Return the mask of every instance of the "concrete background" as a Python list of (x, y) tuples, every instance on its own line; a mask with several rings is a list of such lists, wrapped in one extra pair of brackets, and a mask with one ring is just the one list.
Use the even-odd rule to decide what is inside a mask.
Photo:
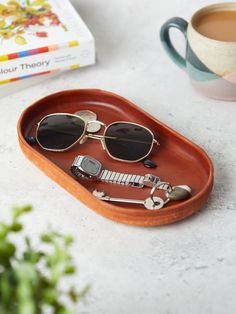
[[(236, 204), (236, 128), (235, 124), (236, 106), (235, 102), (221, 102), (205, 98), (194, 91), (191, 87), (185, 73), (176, 67), (164, 52), (159, 41), (158, 34), (161, 24), (174, 15), (189, 19), (195, 10), (212, 2), (203, 0), (194, 1), (182, 0), (149, 1), (133, 0), (74, 0), (73, 2), (95, 36), (96, 40), (98, 60), (95, 66), (66, 73), (27, 89), (23, 87), (17, 92), (1, 99), (0, 131), (0, 159), (1, 163), (0, 186), (1, 207), (0, 218), (6, 218), (12, 204), (32, 203), (35, 211), (25, 218), (27, 233), (34, 239), (50, 224), (66, 233), (70, 233), (76, 237), (76, 243), (73, 251), (79, 270), (78, 278), (73, 279), (82, 286), (89, 282), (92, 287), (86, 304), (82, 304), (80, 308), (81, 312), (95, 314), (126, 314), (161, 313), (181, 314), (186, 313), (199, 314), (227, 314), (234, 313), (236, 309), (236, 274), (235, 270), (236, 256), (236, 219), (235, 214)], [(70, 88), (99, 88), (113, 91), (129, 99), (177, 131), (204, 148), (212, 159), (215, 167), (215, 184), (213, 193), (208, 203), (198, 214), (182, 222), (164, 227), (147, 229), (118, 224), (97, 215), (78, 201), (49, 179), (27, 160), (20, 151), (17, 141), (16, 128), (17, 121), (22, 110), (39, 98), (50, 93)], [(175, 33), (178, 48), (183, 51), (184, 43), (182, 35)]]

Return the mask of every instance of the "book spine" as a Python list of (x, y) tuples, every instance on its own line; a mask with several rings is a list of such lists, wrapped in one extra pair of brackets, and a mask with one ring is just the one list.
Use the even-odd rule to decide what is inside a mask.
[(78, 68), (82, 66), (90, 65), (95, 63), (95, 52), (94, 41), (89, 40), (81, 43), (74, 41), (64, 44), (50, 46), (22, 52), (15, 54), (0, 56), (0, 84), (2, 84), (26, 78), (33, 76), (55, 72), (70, 69)]

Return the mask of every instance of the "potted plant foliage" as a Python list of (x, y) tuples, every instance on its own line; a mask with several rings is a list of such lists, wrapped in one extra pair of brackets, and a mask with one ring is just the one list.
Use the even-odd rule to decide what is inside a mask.
[(75, 274), (76, 270), (69, 249), (74, 240), (69, 236), (65, 236), (53, 230), (41, 235), (36, 249), (28, 237), (24, 237), (25, 247), (21, 253), (11, 239), (12, 234), (17, 233), (22, 237), (21, 233), (23, 226), (18, 219), (25, 213), (32, 211), (31, 205), (20, 208), (16, 207), (12, 209), (12, 217), (9, 223), (0, 222), (0, 314), (42, 314), (46, 313), (59, 314), (76, 314), (79, 312), (75, 308), (78, 302), (85, 294), (88, 288), (87, 287), (80, 293), (72, 286), (66, 287), (62, 284), (69, 275)]

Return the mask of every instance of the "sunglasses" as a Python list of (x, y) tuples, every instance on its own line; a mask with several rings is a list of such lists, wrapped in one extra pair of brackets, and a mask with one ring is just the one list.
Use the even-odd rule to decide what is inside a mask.
[[(56, 113), (45, 116), (37, 125), (36, 134), (36, 142), (45, 150), (55, 152), (63, 152), (68, 150), (78, 143), (83, 144), (88, 138), (100, 140), (103, 148), (108, 154), (113, 159), (125, 162), (137, 162), (143, 159), (149, 155), (152, 149), (154, 144), (160, 145), (154, 138), (152, 131), (141, 125), (134, 123), (122, 121), (113, 122), (107, 126), (102, 122), (98, 121), (91, 121), (87, 122), (78, 116), (73, 114), (65, 113)], [(88, 132), (88, 127), (95, 123), (105, 128), (102, 136)]]

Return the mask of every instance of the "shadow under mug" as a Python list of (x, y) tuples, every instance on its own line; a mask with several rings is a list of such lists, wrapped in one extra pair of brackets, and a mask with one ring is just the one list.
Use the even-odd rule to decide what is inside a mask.
[[(223, 100), (236, 100), (236, 41), (234, 42), (221, 41), (209, 38), (199, 33), (194, 26), (198, 18), (204, 14), (217, 11), (236, 11), (236, 3), (220, 3), (207, 6), (196, 12), (191, 19), (190, 23), (188, 23), (183, 19), (178, 17), (174, 17), (168, 20), (162, 27), (160, 33), (160, 39), (167, 53), (176, 64), (187, 72), (194, 87), (200, 92), (208, 97)], [(184, 59), (176, 50), (173, 45), (170, 38), (170, 28), (177, 28), (183, 33), (186, 39), (186, 54)]]

